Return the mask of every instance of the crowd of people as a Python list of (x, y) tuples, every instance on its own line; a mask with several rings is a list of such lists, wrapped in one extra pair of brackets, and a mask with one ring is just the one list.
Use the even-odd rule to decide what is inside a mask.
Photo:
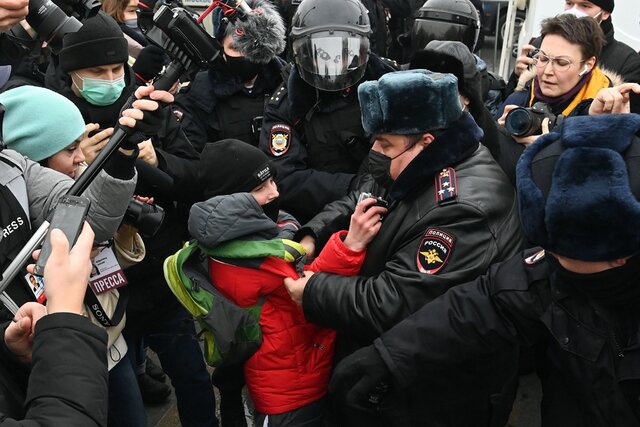
[[(508, 422), (522, 372), (534, 369), (542, 383), (541, 417), (544, 426), (640, 426), (640, 321), (635, 280), (640, 270), (640, 108), (640, 54), (613, 37), (613, 0), (566, 0), (563, 13), (543, 19), (539, 36), (523, 47), (497, 109), (487, 84), (486, 64), (475, 54), (480, 33), (479, 2), (428, 0), (253, 0), (213, 2), (211, 15), (218, 54), (202, 69), (187, 68), (167, 91), (154, 87), (154, 79), (176, 61), (176, 46), (147, 36), (157, 8), (182, 5), (163, 1), (106, 0), (83, 16), (74, 1), (61, 0), (41, 6), (22, 0), (0, 0), (0, 283), (4, 286), (0, 348), (0, 425), (147, 427), (146, 404), (165, 403), (173, 390), (182, 427), (505, 426)], [(78, 241), (70, 241), (59, 229), (48, 230), (52, 250), (42, 274), (30, 264), (3, 278), (38, 228), (55, 213), (60, 198), (81, 182), (90, 207)], [(43, 23), (54, 15), (63, 23), (45, 41)], [(244, 339), (258, 342), (250, 352), (226, 352)], [(258, 329), (240, 328), (237, 313), (255, 320)], [(60, 9), (44, 20), (34, 17), (46, 7)], [(191, 254), (196, 277), (182, 267)], [(160, 367), (147, 356), (148, 348), (156, 354)]]

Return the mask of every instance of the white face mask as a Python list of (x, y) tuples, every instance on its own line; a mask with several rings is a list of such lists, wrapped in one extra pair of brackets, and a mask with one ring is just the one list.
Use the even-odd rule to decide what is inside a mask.
[[(589, 15), (575, 6), (570, 9), (566, 10), (560, 14), (570, 14), (580, 18), (591, 16)], [(601, 21), (599, 18), (603, 11), (599, 11), (593, 18), (599, 23), (601, 23)]]

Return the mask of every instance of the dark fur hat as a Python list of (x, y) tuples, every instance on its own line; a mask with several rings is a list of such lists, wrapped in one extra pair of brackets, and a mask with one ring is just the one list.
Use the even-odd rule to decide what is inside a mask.
[(432, 73), (426, 70), (406, 70), (384, 74), (378, 81), (368, 81), (361, 84), (358, 89), (358, 94), (360, 103), (363, 127), (366, 132), (371, 134), (380, 133), (400, 134), (407, 135), (447, 128), (463, 114), (458, 94), (457, 80), (455, 76), (451, 74)]
[(640, 115), (624, 114), (574, 117), (566, 119), (559, 133), (555, 132), (544, 135), (523, 153), (517, 165), (517, 181), (520, 215), (523, 227), (528, 238), (534, 243), (565, 257), (586, 261), (609, 261), (640, 252), (640, 139), (636, 135), (640, 130)]
[(224, 15), (222, 7), (218, 7), (213, 11), (214, 36), (221, 41), (226, 36), (231, 36), (233, 40), (233, 47), (251, 62), (265, 64), (269, 62), (278, 54), (284, 50), (286, 43), (286, 31), (284, 21), (273, 4), (267, 0), (244, 0), (253, 11), (244, 17), (233, 20), (227, 19)]

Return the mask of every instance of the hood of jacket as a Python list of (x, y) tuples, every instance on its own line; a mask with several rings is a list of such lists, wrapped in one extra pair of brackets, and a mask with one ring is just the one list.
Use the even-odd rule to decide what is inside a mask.
[[(290, 238), (289, 234), (282, 231), (280, 227), (265, 214), (262, 208), (250, 193), (236, 193), (228, 195), (216, 196), (202, 202), (196, 203), (191, 207), (188, 222), (188, 228), (190, 235), (202, 245), (211, 248), (226, 242), (239, 239), (246, 240), (268, 240), (276, 238)], [(288, 215), (281, 211), (279, 222), (283, 219), (283, 215)]]

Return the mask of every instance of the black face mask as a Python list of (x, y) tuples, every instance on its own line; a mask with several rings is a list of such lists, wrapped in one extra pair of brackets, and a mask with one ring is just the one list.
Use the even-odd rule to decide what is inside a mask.
[(404, 154), (414, 146), (411, 145), (397, 155), (392, 158), (385, 155), (374, 150), (370, 150), (368, 157), (369, 172), (377, 183), (385, 189), (389, 189), (395, 181), (390, 175), (390, 170), (391, 162)]
[(250, 61), (243, 57), (232, 57), (225, 54), (225, 58), (228, 66), (232, 73), (236, 75), (243, 81), (248, 81), (254, 78), (258, 73), (262, 64), (257, 64)]
[(277, 198), (261, 206), (265, 214), (266, 215), (272, 220), (277, 223), (279, 212), (279, 198)]
[(630, 304), (636, 304), (640, 299), (640, 255), (635, 255), (628, 259), (624, 265), (596, 273), (586, 274), (576, 273), (564, 268), (555, 257), (549, 254), (547, 258), (551, 270), (556, 276), (559, 287), (580, 293), (605, 305), (614, 306), (622, 306)]

